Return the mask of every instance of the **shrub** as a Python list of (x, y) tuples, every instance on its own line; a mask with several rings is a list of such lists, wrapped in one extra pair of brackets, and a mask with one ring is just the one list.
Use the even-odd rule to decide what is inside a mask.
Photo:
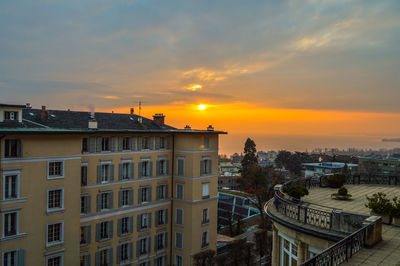
[(339, 188), (343, 186), (343, 185), (346, 181), (346, 175), (342, 173), (336, 173), (327, 177), (329, 185), (330, 186), (334, 188)]
[(391, 216), (396, 218), (400, 218), (400, 199), (397, 197), (395, 197), (391, 200), (393, 201), (392, 206), (392, 211)]
[(343, 186), (338, 189), (338, 194), (343, 196), (348, 195), (348, 192), (347, 188), (346, 188)]
[(386, 194), (382, 192), (380, 192), (373, 194), (372, 197), (365, 196), (368, 202), (365, 206), (370, 209), (373, 213), (380, 215), (385, 215), (383, 216), (391, 215), (392, 211), (392, 205), (390, 201), (386, 196)]
[(308, 189), (304, 187), (296, 185), (292, 185), (294, 186), (287, 186), (283, 187), (283, 192), (286, 193), (290, 196), (294, 198), (299, 199), (304, 196), (309, 194)]

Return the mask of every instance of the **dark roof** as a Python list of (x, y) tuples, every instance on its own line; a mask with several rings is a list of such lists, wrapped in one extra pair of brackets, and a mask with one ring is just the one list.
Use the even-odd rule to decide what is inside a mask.
[(109, 113), (104, 113), (98, 112), (93, 115), (98, 124), (97, 129), (93, 130), (88, 128), (89, 122), (91, 118), (90, 112), (57, 110), (47, 110), (47, 119), (41, 119), (41, 109), (26, 108), (24, 105), (22, 113), (23, 120), (21, 124), (17, 121), (10, 121), (0, 122), (0, 133), (68, 133), (77, 133), (88, 132), (92, 133), (99, 132), (99, 133), (112, 131), (115, 132), (161, 132), (196, 133), (222, 134), (226, 132), (201, 130), (189, 130), (177, 129), (168, 125), (161, 126), (150, 119), (133, 114)]
[(8, 104), (4, 104), (0, 103), (0, 107), (9, 107), (20, 108), (24, 108), (27, 106), (25, 105), (20, 105)]
[[(91, 120), (90, 113), (91, 112), (54, 110), (47, 110), (48, 115), (47, 119), (41, 119), (41, 109), (26, 109), (23, 110), (23, 122), (26, 126), (35, 128), (40, 127), (44, 128), (46, 127), (60, 129), (87, 129), (90, 118)], [(98, 129), (118, 130), (123, 129), (165, 129), (175, 129), (169, 125), (161, 126), (156, 123), (152, 120), (142, 117), (142, 123), (139, 122), (140, 116), (132, 114), (108, 113), (95, 113), (94, 117), (98, 124)]]

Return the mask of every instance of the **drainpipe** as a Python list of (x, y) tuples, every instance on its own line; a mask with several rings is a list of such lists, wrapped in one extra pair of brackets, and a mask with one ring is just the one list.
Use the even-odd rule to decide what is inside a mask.
[(170, 229), (171, 233), (170, 238), (170, 265), (174, 265), (173, 262), (173, 240), (174, 236), (173, 227), (174, 219), (173, 221), (174, 215), (173, 203), (174, 195), (174, 185), (175, 161), (175, 146), (174, 139), (175, 135), (173, 133), (172, 136), (172, 162), (171, 169), (172, 167), (171, 176), (171, 202), (170, 221)]
[(5, 136), (6, 135), (1, 135), (0, 138), (0, 178), (2, 178), (2, 172), (3, 174), (2, 166), (1, 164), (3, 159), (2, 158), (2, 152), (1, 154), (2, 150), (2, 141)]

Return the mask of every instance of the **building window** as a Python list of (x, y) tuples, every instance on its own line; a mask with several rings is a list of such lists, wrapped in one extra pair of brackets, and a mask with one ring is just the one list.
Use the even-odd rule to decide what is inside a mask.
[(90, 255), (88, 254), (82, 254), (84, 255), (80, 255), (80, 266), (90, 266)]
[(133, 205), (133, 190), (131, 189), (124, 189), (119, 192), (119, 207), (125, 207)]
[(63, 266), (63, 255), (54, 255), (50, 257), (47, 257), (47, 262), (46, 266)]
[(162, 176), (167, 175), (169, 171), (169, 164), (168, 160), (162, 159), (163, 160), (158, 160), (157, 163), (157, 175)]
[(203, 141), (204, 150), (205, 149), (209, 149), (210, 147), (210, 137), (208, 136), (204, 136)]
[(202, 224), (206, 224), (209, 223), (209, 210), (208, 208), (204, 208), (203, 210), (202, 208)]
[(140, 187), (139, 190), (139, 204), (151, 202), (152, 192), (152, 188), (150, 187)]
[(167, 257), (165, 256), (159, 256), (161, 257), (157, 257), (154, 261), (154, 266), (163, 266), (167, 265)]
[(166, 184), (162, 184), (157, 186), (157, 200), (159, 200), (166, 199), (168, 196), (168, 185)]
[(113, 192), (103, 192), (99, 194), (98, 193), (97, 200), (98, 208), (97, 212), (98, 211), (108, 210), (113, 208)]
[(111, 238), (112, 228), (112, 222), (110, 221), (105, 221), (100, 223), (100, 238), (101, 240)]
[(97, 252), (96, 251), (95, 265), (98, 266), (111, 266), (113, 263), (113, 255), (112, 257), (113, 249), (111, 248), (107, 248), (109, 249), (103, 249)]
[(87, 152), (89, 151), (88, 148), (88, 138), (82, 138), (82, 154), (83, 152)]
[(104, 221), (97, 224), (96, 225), (96, 241), (101, 241), (109, 239), (113, 237), (113, 221), (111, 220), (109, 221)]
[(167, 224), (168, 214), (168, 209), (164, 209), (156, 211), (156, 226), (160, 225), (164, 225)]
[(130, 150), (131, 147), (130, 142), (130, 138), (128, 137), (122, 137), (122, 150)]
[(139, 144), (141, 144), (141, 149), (150, 149), (150, 137), (139, 137)]
[(203, 183), (202, 186), (202, 198), (205, 199), (206, 199), (210, 197), (209, 190), (209, 184), (211, 183)]
[(147, 160), (145, 161), (139, 162), (139, 177), (151, 177), (152, 175), (152, 162)]
[(64, 208), (64, 189), (62, 188), (60, 189), (52, 189), (47, 191), (47, 212), (58, 211), (63, 210)]
[(184, 224), (183, 217), (183, 209), (180, 208), (176, 208), (176, 224), (178, 225), (182, 225)]
[(209, 245), (208, 240), (208, 231), (206, 231), (202, 232), (202, 234), (201, 247), (203, 248), (208, 246)]
[(22, 157), (22, 140), (18, 139), (6, 139), (5, 142), (5, 150), (4, 157), (7, 158), (11, 158)]
[(63, 223), (56, 223), (54, 224), (48, 224), (47, 227), (47, 246), (51, 246), (63, 243)]
[(6, 111), (4, 112), (5, 118), (5, 120), (18, 120), (18, 112), (14, 111)]
[(91, 230), (91, 226), (89, 225), (85, 226), (81, 226), (80, 229), (80, 245), (86, 245), (90, 243)]
[(132, 253), (133, 251), (133, 244), (131, 243), (122, 243), (117, 249), (117, 264), (119, 264), (122, 262), (128, 261), (128, 260), (132, 259), (133, 255)]
[(179, 158), (177, 161), (177, 175), (180, 176), (184, 176), (184, 158)]
[(151, 226), (151, 219), (152, 221), (151, 213), (144, 213), (137, 216), (138, 220), (137, 222), (138, 224), (138, 231), (139, 231), (150, 228)]
[(281, 265), (286, 265), (290, 266), (297, 265), (297, 246), (292, 242), (287, 239), (286, 239), (280, 235), (281, 237)]
[(6, 200), (10, 200), (19, 198), (19, 174), (8, 174), (3, 177), (3, 199)]
[(81, 186), (85, 186), (89, 183), (87, 183), (88, 173), (88, 166), (86, 165), (81, 165)]
[(124, 162), (119, 165), (119, 180), (128, 180), (133, 178), (133, 163), (129, 162)]
[(64, 172), (63, 161), (49, 161), (48, 164), (48, 178), (50, 179), (57, 178), (61, 178), (64, 176)]
[(118, 220), (118, 234), (119, 236), (129, 234), (133, 232), (133, 217), (131, 216), (127, 217), (124, 217)]
[(17, 211), (12, 211), (14, 212), (9, 212), (3, 213), (3, 237), (10, 237), (19, 234), (18, 228), (19, 220), (19, 212)]
[(181, 232), (176, 232), (175, 235), (175, 248), (180, 249), (184, 248), (183, 247), (183, 233)]
[(102, 137), (101, 140), (101, 151), (110, 151), (110, 138), (108, 137)]
[(175, 255), (175, 265), (178, 266), (183, 266), (183, 257), (179, 255)]
[(184, 197), (184, 184), (178, 183), (176, 185), (176, 198), (179, 199), (183, 199)]
[(201, 159), (200, 171), (200, 175), (210, 175), (212, 173), (212, 169), (211, 167), (212, 163), (211, 159), (203, 159), (202, 161)]
[(102, 165), (101, 166), (101, 183), (108, 183), (110, 179), (109, 177), (109, 173), (110, 169), (109, 170), (110, 165), (104, 164)]
[(142, 255), (144, 255), (150, 252), (150, 238), (148, 237), (144, 238), (143, 238), (137, 241), (137, 246), (138, 244), (137, 251), (137, 255), (138, 257)]
[(161, 250), (167, 248), (167, 232), (163, 232), (155, 235), (155, 251)]
[(3, 266), (20, 266), (18, 265), (24, 266), (25, 264), (25, 250), (19, 249), (15, 249), (17, 250), (12, 250), (3, 252), (2, 263)]
[(88, 195), (83, 195), (81, 196), (80, 209), (80, 213), (82, 214), (86, 214), (90, 213), (90, 196)]

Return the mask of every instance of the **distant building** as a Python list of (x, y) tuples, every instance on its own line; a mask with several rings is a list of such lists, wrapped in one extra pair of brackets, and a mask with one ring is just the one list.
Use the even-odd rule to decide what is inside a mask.
[(304, 176), (307, 177), (318, 176), (322, 175), (335, 173), (343, 171), (343, 168), (347, 167), (348, 171), (352, 174), (354, 174), (357, 172), (358, 164), (354, 164), (350, 163), (349, 164), (338, 162), (323, 162), (321, 163), (304, 163), (302, 164), (304, 168)]
[(218, 190), (240, 190), (240, 181), (239, 181), (242, 177), (239, 175), (220, 175), (218, 178)]
[(369, 179), (367, 180), (376, 179), (380, 179), (380, 183), (387, 183), (392, 181), (397, 183), (397, 178), (400, 177), (400, 156), (395, 155), (391, 157), (373, 156), (359, 157), (359, 166), (358, 170), (361, 179)]

